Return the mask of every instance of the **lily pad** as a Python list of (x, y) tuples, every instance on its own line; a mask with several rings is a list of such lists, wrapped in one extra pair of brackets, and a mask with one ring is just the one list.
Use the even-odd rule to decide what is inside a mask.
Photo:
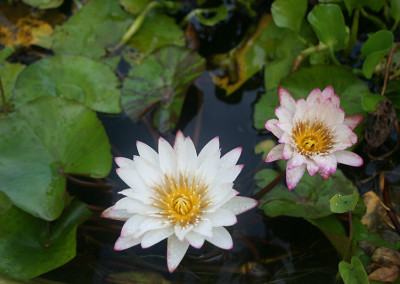
[[(12, 97), (12, 91), (15, 85), (17, 79), (19, 75), (24, 69), (26, 66), (22, 64), (18, 63), (11, 63), (4, 61), (6, 62), (0, 63), (0, 76), (3, 87), (5, 98), (8, 106), (8, 103)], [(3, 102), (4, 101), (0, 100), (0, 108), (3, 106)]]
[(344, 213), (349, 211), (353, 211), (356, 207), (359, 199), (359, 195), (357, 191), (355, 189), (352, 194), (345, 195), (339, 194), (334, 195), (330, 200), (330, 208), (333, 213)]
[(276, 25), (282, 28), (287, 28), (292, 30), (295, 32), (299, 32), (304, 17), (307, 10), (307, 0), (277, 0), (272, 3), (271, 11), (274, 21)]
[(98, 59), (106, 55), (106, 47), (110, 45), (118, 43), (128, 27), (133, 21), (134, 17), (130, 14), (124, 11), (120, 6), (118, 1), (114, 0), (97, 0), (95, 1), (90, 1), (86, 4), (75, 14), (69, 18), (68, 22), (56, 28), (54, 35), (53, 51), (58, 54), (62, 53), (66, 54), (83, 55), (91, 58)]
[(83, 56), (63, 55), (56, 55), (38, 61), (28, 66), (19, 76), (14, 88), (14, 102), (17, 106), (41, 96), (61, 96), (73, 99), (86, 105), (96, 111), (108, 113), (118, 113), (121, 111), (119, 99), (120, 99), (120, 90), (116, 88), (120, 85), (118, 79), (109, 67), (99, 62)]
[(41, 9), (46, 9), (55, 8), (60, 7), (64, 0), (23, 0), (23, 2), (31, 6)]
[(318, 38), (321, 42), (328, 46), (333, 50), (340, 50), (345, 48), (347, 43), (348, 35), (342, 11), (338, 5), (334, 4), (322, 4), (314, 7), (310, 12), (307, 17), (307, 18)]
[(301, 217), (311, 219), (324, 217), (332, 214), (329, 205), (329, 199), (334, 195), (338, 193), (345, 194), (351, 193), (354, 189), (354, 185), (346, 178), (340, 170), (337, 170), (335, 174), (328, 180), (323, 180), (320, 176), (316, 175), (311, 177), (306, 172), (299, 183), (293, 191), (288, 190), (279, 186), (275, 188), (268, 193), (261, 199), (259, 207), (264, 211), (266, 215), (274, 217), (282, 215), (296, 217)]
[(74, 101), (61, 98), (43, 97), (17, 108), (15, 112), (10, 114), (0, 122), (0, 178), (1, 190), (8, 196), (14, 205), (34, 216), (47, 220), (54, 220), (59, 217), (65, 205), (64, 195), (66, 178), (66, 174), (80, 174), (98, 178), (106, 176), (110, 172), (112, 159), (110, 152), (110, 146), (104, 128), (94, 112), (83, 105)]
[[(313, 89), (318, 88), (322, 90), (329, 85), (333, 86), (335, 93), (339, 95), (341, 102), (340, 107), (344, 109), (346, 115), (359, 114), (366, 114), (362, 107), (361, 100), (362, 95), (369, 92), (368, 86), (350, 71), (344, 68), (333, 66), (314, 66), (307, 68), (303, 68), (298, 71), (291, 73), (280, 82), (280, 86), (286, 88), (295, 99), (302, 98), (306, 98)], [(263, 124), (268, 120), (276, 117), (274, 111), (279, 105), (278, 92), (277, 87), (264, 94), (255, 106), (254, 119), (254, 126), (258, 129), (265, 129)], [(359, 126), (355, 131), (361, 131)]]
[(196, 78), (201, 75), (205, 68), (205, 60), (196, 53), (186, 48), (174, 46), (166, 46), (157, 50), (146, 58), (142, 63), (131, 70), (128, 77), (124, 81), (122, 92), (122, 106), (131, 119), (135, 121), (150, 108), (155, 104), (159, 104), (158, 109), (158, 128), (162, 133), (173, 128), (178, 121), (187, 90)]
[(155, 50), (163, 46), (170, 45), (185, 46), (184, 33), (178, 26), (173, 18), (164, 14), (161, 10), (155, 9), (148, 13), (138, 32), (134, 34), (127, 44), (132, 47), (141, 52), (145, 55), (150, 53)]
[(344, 283), (347, 284), (360, 284), (369, 283), (368, 277), (366, 272), (359, 258), (355, 256), (353, 256), (351, 260), (351, 264), (348, 263), (342, 260), (339, 264), (339, 271)]
[(149, 2), (150, 4), (150, 0), (119, 0), (120, 5), (127, 11), (130, 13), (135, 14), (139, 13)]
[(365, 61), (363, 62), (362, 71), (364, 76), (369, 79), (371, 78), (375, 68), (385, 55), (387, 55), (393, 44), (394, 40), (394, 36), (392, 32), (385, 30), (381, 30), (371, 35), (361, 48), (361, 54), (366, 57)]
[(10, 199), (4, 193), (0, 191), (0, 216), (9, 209), (10, 209), (12, 205)]
[(64, 212), (59, 220), (52, 225), (45, 221), (37, 218), (15, 207), (13, 207), (0, 217), (0, 250), (0, 274), (14, 279), (23, 280), (30, 279), (60, 266), (72, 259), (76, 253), (76, 229), (78, 224), (82, 219), (91, 214), (86, 205), (78, 201), (74, 201)]

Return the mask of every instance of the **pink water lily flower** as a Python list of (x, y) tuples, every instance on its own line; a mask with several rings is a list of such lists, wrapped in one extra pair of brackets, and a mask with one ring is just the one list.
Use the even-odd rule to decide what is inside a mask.
[(279, 94), (280, 106), (275, 109), (275, 114), (279, 120), (275, 119), (268, 120), (265, 125), (266, 129), (272, 132), (275, 136), (279, 138), (279, 145), (275, 146), (269, 153), (266, 158), (266, 162), (270, 162), (281, 159), (287, 159), (286, 176), (286, 180), (289, 190), (293, 189), (298, 183), (303, 175), (306, 168), (311, 176), (317, 173), (323, 178), (328, 179), (331, 174), (335, 173), (338, 163), (357, 167), (363, 165), (363, 161), (361, 157), (356, 154), (345, 149), (353, 145), (357, 142), (357, 136), (353, 131), (356, 126), (363, 120), (363, 115), (353, 115), (345, 117), (344, 111), (339, 107), (340, 103), (339, 96), (334, 93), (334, 89), (330, 86), (321, 91), (320, 89), (315, 89), (311, 92), (306, 100), (302, 99), (295, 101), (289, 92), (283, 88), (279, 88), (278, 93)]
[(130, 187), (120, 192), (124, 197), (114, 205), (103, 212), (103, 217), (121, 220), (125, 221), (120, 236), (115, 244), (115, 250), (122, 250), (141, 244), (142, 248), (147, 248), (167, 238), (167, 259), (168, 269), (172, 273), (180, 263), (190, 245), (196, 248), (200, 248), (206, 240), (211, 243), (223, 249), (232, 249), (233, 243), (230, 233), (223, 227), (234, 225), (237, 221), (236, 216), (256, 206), (258, 202), (250, 198), (237, 196), (238, 192), (233, 189), (233, 182), (241, 171), (243, 165), (236, 165), (241, 153), (241, 148), (236, 148), (221, 157), (218, 137), (213, 139), (197, 154), (192, 140), (183, 136), (182, 132), (178, 132), (173, 147), (161, 137), (158, 143), (158, 153), (147, 145), (141, 142), (137, 142), (139, 156), (134, 156), (133, 160), (121, 157), (114, 159), (118, 165), (117, 174)]

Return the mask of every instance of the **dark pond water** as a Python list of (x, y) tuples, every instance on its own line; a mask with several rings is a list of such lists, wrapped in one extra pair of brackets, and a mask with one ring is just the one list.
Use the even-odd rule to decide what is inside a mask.
[[(70, 283), (166, 283), (170, 281), (176, 283), (321, 283), (322, 280), (330, 282), (334, 281), (339, 259), (334, 249), (317, 229), (302, 219), (281, 217), (271, 219), (264, 216), (257, 208), (238, 216), (238, 224), (230, 228), (234, 241), (234, 248), (229, 251), (220, 250), (206, 243), (201, 250), (191, 248), (174, 274), (167, 272), (166, 257), (166, 240), (145, 250), (138, 246), (119, 252), (113, 250), (113, 245), (118, 236), (123, 223), (118, 221), (101, 219), (99, 216), (102, 210), (110, 206), (122, 197), (117, 192), (126, 188), (125, 184), (115, 175), (115, 163), (113, 169), (106, 181), (112, 188), (95, 188), (70, 182), (68, 186), (74, 188), (72, 193), (78, 195), (80, 199), (90, 204), (95, 214), (78, 228), (78, 252), (76, 258), (62, 267), (46, 274), (41, 278)], [(190, 90), (180, 126), (185, 135), (191, 137), (195, 142), (199, 151), (212, 137), (219, 136), (222, 154), (236, 147), (244, 147), (239, 163), (246, 165), (235, 182), (235, 187), (243, 196), (251, 196), (256, 189), (254, 175), (258, 170), (267, 167), (261, 156), (253, 153), (256, 143), (269, 138), (269, 134), (257, 132), (252, 126), (252, 105), (263, 91), (261, 75), (256, 76), (239, 91), (226, 101), (221, 100), (208, 72), (205, 72)], [(149, 117), (136, 124), (123, 114), (118, 116), (100, 115), (113, 148), (113, 155), (128, 157), (137, 154), (136, 141), (140, 140), (155, 148), (158, 135), (151, 125)], [(165, 136), (168, 141), (173, 142), (173, 134)]]

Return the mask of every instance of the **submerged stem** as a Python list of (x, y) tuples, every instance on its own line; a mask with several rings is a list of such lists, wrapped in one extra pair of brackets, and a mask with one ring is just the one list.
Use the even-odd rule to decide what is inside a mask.
[(271, 182), (266, 186), (262, 189), (253, 195), (253, 198), (257, 200), (261, 199), (263, 196), (271, 190), (283, 180), (286, 176), (286, 170), (285, 170)]
[(382, 20), (375, 16), (368, 13), (362, 8), (360, 10), (362, 15), (366, 18), (368, 19), (378, 26), (382, 29), (386, 30), (387, 29), (386, 25)]
[(153, 9), (157, 7), (161, 7), (162, 6), (159, 2), (153, 1), (152, 1), (144, 8), (136, 19), (132, 24), (126, 33), (125, 33), (120, 41), (120, 44), (126, 44), (131, 37), (138, 31), (145, 19), (147, 14)]
[(7, 104), (5, 95), (2, 83), (1, 76), (0, 77), (0, 88), (1, 96), (4, 112), (4, 113), (6, 116), (9, 112), (8, 106)]

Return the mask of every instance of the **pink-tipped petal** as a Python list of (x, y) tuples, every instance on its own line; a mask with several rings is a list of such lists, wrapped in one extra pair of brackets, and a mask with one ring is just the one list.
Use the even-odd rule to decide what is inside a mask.
[(116, 242), (114, 246), (114, 250), (119, 251), (135, 246), (141, 242), (141, 238), (135, 238), (131, 236), (127, 237), (119, 237)]
[(183, 258), (190, 244), (186, 241), (180, 241), (173, 235), (168, 238), (167, 251), (167, 261), (168, 269), (170, 273), (174, 272), (177, 267)]
[(229, 168), (235, 166), (238, 161), (242, 151), (242, 147), (238, 147), (230, 151), (223, 156), (220, 161), (220, 167), (225, 168)]
[(287, 90), (282, 87), (279, 87), (278, 89), (278, 93), (279, 97), (280, 105), (286, 108), (292, 113), (294, 113), (296, 106), (295, 101), (291, 95)]
[(285, 147), (284, 147), (282, 155), (283, 159), (289, 159), (293, 157), (294, 151), (291, 145), (289, 144), (285, 144)]
[(313, 176), (317, 171), (318, 173), (319, 168), (315, 162), (309, 159), (307, 162), (307, 169), (310, 176)]
[(243, 213), (254, 208), (258, 205), (257, 201), (251, 198), (239, 196), (235, 196), (229, 201), (222, 206), (222, 207), (231, 211), (236, 215), (242, 214)]
[(265, 160), (265, 162), (274, 162), (272, 161), (283, 159), (283, 150), (285, 146), (285, 144), (279, 144), (271, 149), (267, 156)]
[(344, 120), (344, 124), (348, 125), (351, 129), (352, 130), (356, 128), (361, 122), (363, 120), (364, 116), (360, 114), (358, 114), (354, 115), (346, 116)]
[(291, 190), (298, 184), (302, 177), (306, 168), (306, 166), (307, 165), (303, 164), (302, 165), (296, 168), (291, 169), (287, 169), (286, 174), (286, 179), (287, 185), (289, 190)]
[(115, 157), (114, 160), (116, 163), (120, 168), (129, 167), (133, 167), (134, 165), (134, 161), (130, 159), (122, 157)]
[(312, 90), (306, 100), (307, 104), (309, 105), (313, 105), (315, 103), (320, 103), (322, 98), (322, 94), (320, 89), (316, 88), (317, 89)]
[(216, 246), (227, 250), (232, 249), (233, 245), (232, 237), (231, 236), (227, 230), (223, 227), (217, 227), (213, 228), (213, 236), (211, 237), (206, 237), (205, 239)]
[(279, 121), (275, 119), (269, 119), (265, 124), (265, 128), (270, 131), (278, 138), (283, 134), (283, 132), (279, 127), (278, 125)]
[(352, 152), (344, 150), (340, 150), (342, 151), (336, 151), (335, 154), (336, 158), (338, 163), (340, 163), (351, 166), (358, 167), (362, 166), (363, 165), (363, 161), (361, 157), (358, 155)]
[(192, 231), (190, 231), (190, 232), (186, 234), (185, 239), (190, 245), (198, 249), (202, 247), (204, 243), (205, 239), (203, 236)]
[(292, 158), (288, 160), (287, 167), (287, 169), (292, 169), (297, 167), (305, 163), (306, 161), (306, 157), (303, 155), (299, 153), (295, 152)]

